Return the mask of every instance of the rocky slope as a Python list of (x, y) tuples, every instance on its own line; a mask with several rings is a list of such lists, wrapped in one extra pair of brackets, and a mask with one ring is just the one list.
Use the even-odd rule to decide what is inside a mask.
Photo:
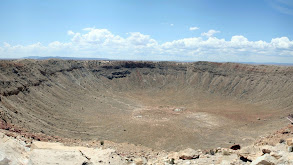
[(120, 143), (127, 142), (161, 150), (178, 151), (189, 147), (208, 149), (220, 146), (227, 147), (234, 143), (246, 145), (251, 143), (258, 137), (269, 133), (284, 126), (285, 122), (284, 116), (291, 112), (293, 107), (293, 67), (277, 66), (252, 65), (229, 63), (196, 62), (192, 63), (156, 62), (106, 61), (39, 60), (13, 60), (11, 61), (0, 61), (0, 112), (1, 128), (18, 132), (26, 131), (28, 135), (41, 134), (43, 138), (48, 135), (53, 141), (60, 137), (75, 140), (108, 140)]
[[(238, 164), (262, 165), (266, 164), (275, 165), (279, 164), (288, 165), (293, 164), (293, 126), (291, 125), (267, 137), (263, 137), (253, 145), (242, 147), (239, 145), (234, 145), (230, 148), (220, 148), (208, 150), (195, 150), (190, 148), (177, 152), (153, 151), (148, 151), (147, 149), (137, 146), (136, 147), (125, 145), (121, 148), (116, 144), (112, 144), (105, 147), (103, 143), (96, 147), (72, 146), (66, 146), (62, 143), (42, 142), (38, 141), (26, 142), (29, 140), (24, 141), (24, 137), (5, 131), (0, 131), (0, 164), (6, 165), (7, 164), (11, 165), (26, 164), (30, 165), (41, 164), (66, 164), (70, 165), (103, 164), (131, 164), (135, 165), (156, 164), (196, 164), (200, 165), (213, 164)], [(134, 148), (140, 149), (144, 151), (131, 153), (126, 152)]]
[[(287, 109), (292, 108), (292, 83), (293, 67), (257, 65), (253, 65), (230, 63), (217, 63), (207, 62), (185, 63), (161, 62), (141, 62), (89, 61), (77, 61), (47, 60), (43, 61), (23, 60), (17, 61), (0, 61), (1, 77), (1, 96), (7, 96), (16, 95), (20, 92), (29, 92), (30, 87), (45, 85), (49, 85), (53, 77), (63, 74), (66, 78), (72, 74), (76, 77), (78, 72), (82, 77), (91, 76), (97, 79), (104, 77), (110, 80), (127, 78), (126, 82), (133, 81), (130, 88), (127, 83), (118, 85), (125, 90), (130, 90), (138, 88), (155, 88), (159, 87), (164, 88), (171, 84), (176, 84), (178, 89), (182, 85), (186, 85), (213, 93), (219, 94), (222, 96), (230, 96), (256, 103), (268, 104), (277, 108), (282, 108)], [(153, 80), (158, 76), (165, 81)], [(173, 80), (174, 82), (167, 80)]]

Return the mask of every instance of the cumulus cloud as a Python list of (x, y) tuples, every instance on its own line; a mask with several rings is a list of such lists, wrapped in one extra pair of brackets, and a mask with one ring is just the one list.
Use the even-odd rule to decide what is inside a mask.
[(88, 57), (99, 57), (119, 59), (164, 60), (198, 60), (221, 61), (243, 61), (266, 62), (277, 62), (276, 59), (280, 62), (293, 62), (293, 41), (286, 37), (273, 38), (270, 42), (260, 40), (258, 41), (251, 41), (244, 36), (240, 35), (233, 36), (228, 40), (212, 36), (220, 31), (210, 30), (197, 37), (184, 38), (176, 40), (159, 43), (149, 35), (143, 34), (139, 32), (129, 32), (126, 37), (122, 37), (113, 33), (107, 29), (86, 28), (79, 32), (68, 31), (67, 34), (71, 36), (71, 40), (67, 42), (54, 41), (46, 45), (39, 43), (28, 45), (12, 45), (6, 42), (0, 45), (0, 58), (15, 58), (27, 56), (65, 56)]
[(138, 32), (132, 32), (131, 34), (130, 32), (130, 36), (127, 39), (128, 42), (129, 40), (129, 43), (135, 46), (140, 45), (145, 46), (154, 44), (158, 43), (153, 39), (151, 39), (149, 35), (145, 35)]
[(220, 33), (220, 31), (217, 31), (212, 29), (207, 32), (205, 32), (201, 34), (202, 36), (211, 37), (215, 34), (218, 33)]
[(75, 33), (75, 34), (72, 39), (72, 41), (77, 43), (84, 44), (100, 44), (105, 42), (105, 41), (110, 39), (110, 40), (114, 38), (114, 36), (109, 30), (105, 29), (98, 29), (86, 28), (82, 30), (88, 31), (88, 33), (84, 34), (79, 33)]
[(293, 45), (293, 42), (289, 40), (290, 39), (286, 37), (282, 37), (280, 38), (275, 38), (271, 40), (272, 45), (276, 48), (289, 49), (291, 47), (292, 49)]
[(66, 34), (70, 35), (74, 35), (75, 33), (71, 30), (70, 30), (66, 32), (68, 33)]
[(189, 30), (192, 31), (200, 29), (197, 27), (190, 27)]

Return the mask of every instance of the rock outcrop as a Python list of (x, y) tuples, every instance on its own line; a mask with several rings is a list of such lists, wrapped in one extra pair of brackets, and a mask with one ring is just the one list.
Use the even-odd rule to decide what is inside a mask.
[[(161, 151), (156, 154), (156, 150), (151, 156), (142, 155), (143, 152), (139, 154), (135, 154), (131, 153), (127, 154), (121, 151), (114, 150), (111, 146), (107, 148), (98, 147), (66, 146), (61, 143), (34, 141), (32, 143), (21, 140), (20, 136), (12, 137), (7, 136), (8, 131), (0, 131), (0, 165), (16, 165), (20, 164), (29, 165), (33, 165), (38, 164), (47, 165), (51, 164), (80, 165), (119, 164), (147, 165), (156, 164), (195, 164), (199, 165), (216, 164), (258, 165), (289, 165), (293, 164), (293, 152), (289, 152), (287, 148), (291, 146), (291, 138), (287, 138), (287, 143), (285, 142), (278, 143), (274, 145), (263, 145), (259, 143), (241, 148), (240, 150), (236, 150), (225, 148), (221, 148), (213, 149), (214, 153), (209, 152), (205, 150), (195, 150), (190, 148), (177, 152), (169, 152)], [(276, 141), (275, 136), (271, 136), (262, 139), (265, 140)], [(264, 150), (270, 152), (263, 153)]]

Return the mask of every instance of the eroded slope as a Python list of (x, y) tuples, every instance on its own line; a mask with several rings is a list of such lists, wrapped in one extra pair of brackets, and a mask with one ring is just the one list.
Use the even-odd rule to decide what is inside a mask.
[(158, 62), (83, 61), (73, 61), (51, 60), (40, 61), (28, 60), (20, 60), (18, 61), (0, 61), (0, 70), (1, 102), (0, 107), (2, 123), (11, 123), (19, 127), (25, 128), (33, 132), (41, 132), (45, 134), (73, 138), (107, 140), (118, 142), (128, 142), (161, 149), (176, 150), (188, 147), (206, 148), (229, 145), (229, 142), (248, 143), (256, 137), (273, 129), (281, 127), (284, 120), (279, 118), (290, 112), (293, 107), (293, 71), (293, 67), (262, 66), (228, 63), (212, 63), (208, 62), (186, 63)]

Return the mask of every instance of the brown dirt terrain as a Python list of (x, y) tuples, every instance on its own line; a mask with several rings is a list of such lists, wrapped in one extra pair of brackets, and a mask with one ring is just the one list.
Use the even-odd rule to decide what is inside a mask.
[(187, 148), (214, 148), (220, 146), (227, 147), (232, 143), (247, 144), (252, 143), (257, 137), (265, 135), (284, 126), (287, 121), (283, 118), (293, 111), (293, 67), (277, 66), (251, 65), (231, 63), (198, 62), (194, 63), (158, 62), (97, 61), (53, 60), (25, 60), (0, 61), (0, 116), (2, 128), (10, 129), (14, 126), (21, 130), (25, 129), (30, 132), (75, 139), (90, 140), (108, 140), (119, 143), (126, 142), (134, 144), (140, 144), (151, 148), (169, 150), (179, 150)]

